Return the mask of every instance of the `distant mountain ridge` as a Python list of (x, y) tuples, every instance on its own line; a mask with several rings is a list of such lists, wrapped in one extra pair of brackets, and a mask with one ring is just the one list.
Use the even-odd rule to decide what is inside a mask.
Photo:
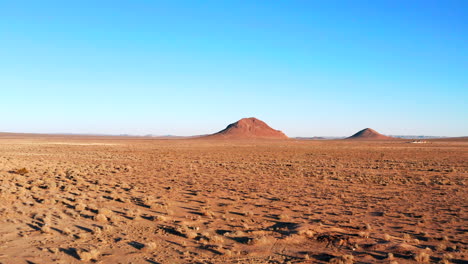
[(416, 135), (390, 135), (391, 137), (405, 139), (436, 139), (447, 138), (449, 137), (443, 136), (434, 136)]

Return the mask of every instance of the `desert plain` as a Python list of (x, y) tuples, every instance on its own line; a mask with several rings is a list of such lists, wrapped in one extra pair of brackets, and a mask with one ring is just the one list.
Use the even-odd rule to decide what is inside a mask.
[(378, 141), (316, 140), (267, 140), (163, 139), (120, 137), (54, 136), (2, 134), (0, 138), (0, 264), (38, 263), (467, 263), (468, 224), (467, 201), (468, 141), (464, 139), (452, 140), (429, 140), (424, 144), (410, 144), (408, 140)]

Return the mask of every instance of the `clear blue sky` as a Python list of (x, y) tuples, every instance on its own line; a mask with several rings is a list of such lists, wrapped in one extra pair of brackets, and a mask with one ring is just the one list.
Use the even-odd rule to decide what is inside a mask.
[(0, 131), (30, 132), (109, 133), (190, 135), (212, 133), (243, 117), (257, 117), (290, 136), (312, 136), (317, 135), (346, 136), (368, 126), (384, 134), (467, 136), (468, 129), (468, 1), (406, 1), (324, 1), (217, 1), (120, 1), (112, 0), (48, 1), (0, 0)]

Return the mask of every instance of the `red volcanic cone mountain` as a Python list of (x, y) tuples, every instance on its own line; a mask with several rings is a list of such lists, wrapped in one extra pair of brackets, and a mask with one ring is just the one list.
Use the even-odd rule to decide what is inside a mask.
[(205, 138), (228, 139), (289, 139), (283, 132), (273, 129), (264, 122), (258, 119), (251, 117), (253, 118), (244, 118), (236, 122), (229, 125), (223, 130), (211, 135), (205, 137)]
[(345, 139), (350, 139), (369, 140), (388, 140), (395, 139), (395, 138), (383, 135), (374, 130), (370, 128), (366, 128), (349, 137)]

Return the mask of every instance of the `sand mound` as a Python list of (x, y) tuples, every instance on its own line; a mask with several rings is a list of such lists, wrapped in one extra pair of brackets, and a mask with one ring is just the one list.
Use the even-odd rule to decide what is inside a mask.
[(397, 253), (402, 254), (414, 254), (421, 250), (417, 248), (418, 247), (402, 242), (404, 243), (393, 244), (395, 245), (390, 244), (386, 250), (388, 251)]
[(211, 135), (205, 137), (203, 138), (224, 139), (287, 139), (288, 137), (282, 132), (278, 130), (273, 129), (264, 122), (258, 119), (252, 117), (250, 118), (244, 118), (236, 122), (229, 125), (223, 130)]
[(345, 139), (370, 140), (388, 140), (395, 139), (395, 138), (383, 135), (374, 130), (370, 128), (367, 128), (362, 130), (347, 138)]

